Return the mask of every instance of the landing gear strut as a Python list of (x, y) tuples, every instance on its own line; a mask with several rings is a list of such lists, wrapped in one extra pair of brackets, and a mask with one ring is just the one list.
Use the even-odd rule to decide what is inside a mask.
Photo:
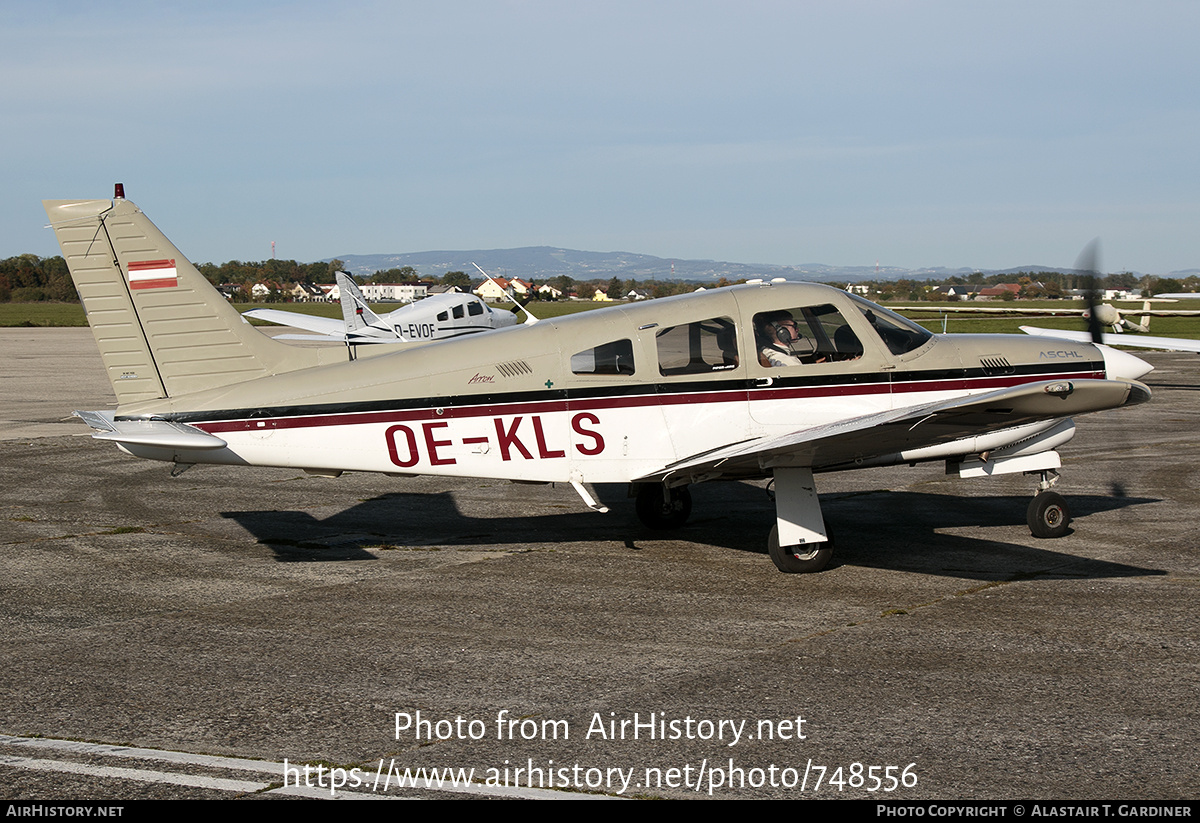
[(1027, 523), (1033, 536), (1040, 538), (1057, 538), (1068, 534), (1071, 518), (1065, 498), (1049, 489), (1058, 481), (1057, 472), (1051, 470), (1041, 472), (1041, 479), (1038, 492), (1029, 504), (1027, 511)]
[(682, 486), (666, 489), (662, 483), (646, 483), (641, 486), (637, 493), (635, 506), (638, 517), (649, 529), (666, 530), (678, 528), (684, 525), (690, 516), (692, 505), (690, 492), (686, 486)]

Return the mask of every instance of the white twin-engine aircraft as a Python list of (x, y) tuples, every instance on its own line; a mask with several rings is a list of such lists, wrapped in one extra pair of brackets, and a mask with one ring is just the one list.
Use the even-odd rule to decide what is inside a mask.
[(115, 411), (77, 412), (97, 433), (132, 455), (175, 463), (175, 472), (197, 463), (291, 467), (334, 477), (344, 471), (462, 476), (571, 483), (588, 506), (604, 512), (584, 484), (632, 483), (638, 516), (649, 528), (679, 527), (691, 513), (688, 484), (719, 479), (773, 478), (777, 517), (767, 543), (773, 562), (784, 572), (819, 572), (833, 554), (813, 481), (816, 472), (938, 460), (964, 478), (1018, 472), (1040, 475), (1039, 491), (1028, 510), (1032, 533), (1049, 538), (1067, 533), (1069, 517), (1064, 499), (1050, 490), (1061, 464), (1056, 448), (1074, 436), (1074, 415), (1145, 402), (1151, 391), (1136, 380), (1152, 368), (1139, 358), (1101, 346), (1010, 335), (936, 335), (868, 301), (816, 284), (759, 283), (611, 308), (412, 347), (372, 346), (353, 360), (343, 347), (299, 348), (275, 342), (248, 325), (122, 192), (114, 199), (44, 202), (90, 321), (119, 404)]
[(518, 324), (517, 317), (510, 312), (494, 310), (475, 294), (450, 293), (431, 296), (382, 315), (375, 314), (369, 307), (363, 294), (353, 279), (346, 272), (335, 272), (344, 319), (340, 320), (275, 309), (255, 309), (245, 312), (244, 316), (314, 332), (309, 335), (280, 335), (275, 339), (322, 340), (352, 344), (425, 342), (468, 334), (480, 333)]

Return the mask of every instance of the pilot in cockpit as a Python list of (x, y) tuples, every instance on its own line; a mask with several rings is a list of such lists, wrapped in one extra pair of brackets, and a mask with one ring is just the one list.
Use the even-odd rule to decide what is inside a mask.
[(754, 319), (756, 338), (759, 348), (759, 362), (766, 367), (800, 365), (802, 361), (796, 349), (798, 343), (811, 354), (813, 350), (811, 342), (804, 340), (791, 313), (785, 309), (757, 314)]

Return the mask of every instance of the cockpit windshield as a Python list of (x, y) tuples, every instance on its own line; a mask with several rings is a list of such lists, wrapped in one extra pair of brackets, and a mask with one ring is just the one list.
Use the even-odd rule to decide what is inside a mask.
[(896, 313), (855, 295), (849, 295), (892, 353), (896, 355), (904, 354), (919, 348), (932, 338), (932, 333), (916, 323)]

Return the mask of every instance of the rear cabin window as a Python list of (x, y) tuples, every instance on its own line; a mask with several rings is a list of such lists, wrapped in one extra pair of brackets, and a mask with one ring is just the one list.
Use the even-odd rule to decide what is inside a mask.
[(633, 375), (635, 371), (632, 342), (628, 338), (605, 344), (576, 353), (570, 359), (571, 372), (575, 374), (616, 375)]
[(719, 317), (664, 329), (655, 333), (660, 373), (665, 376), (698, 374), (735, 369), (738, 365), (736, 329), (733, 320), (727, 317)]
[(460, 304), (452, 308), (453, 317), (456, 319), (462, 319), (464, 316), (464, 307)]

